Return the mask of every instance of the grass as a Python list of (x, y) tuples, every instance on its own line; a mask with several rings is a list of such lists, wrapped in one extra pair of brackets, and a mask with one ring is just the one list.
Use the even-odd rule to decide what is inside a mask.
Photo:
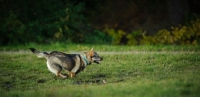
[[(200, 94), (200, 55), (199, 46), (130, 46), (123, 46), (93, 45), (78, 45), (72, 44), (66, 45), (62, 44), (42, 45), (30, 44), (25, 46), (7, 47), (0, 47), (1, 52), (0, 55), (0, 66), (1, 64), (0, 73), (0, 91), (2, 97), (28, 97), (26, 96), (33, 97), (41, 96), (54, 97), (97, 97), (120, 97), (124, 96), (129, 97), (198, 97)], [(40, 50), (48, 51), (55, 50), (63, 51), (68, 53), (88, 51), (92, 46), (104, 59), (100, 65), (94, 63), (90, 65), (82, 72), (77, 75), (76, 78), (62, 79), (57, 77), (48, 71), (46, 64), (46, 59), (40, 59), (26, 49), (30, 47), (36, 47)]]

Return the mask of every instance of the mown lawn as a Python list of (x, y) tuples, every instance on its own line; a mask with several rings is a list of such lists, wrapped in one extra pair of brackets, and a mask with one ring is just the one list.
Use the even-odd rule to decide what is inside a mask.
[[(193, 97), (198, 97), (200, 94), (200, 51), (199, 46), (124, 46), (94, 45), (77, 45), (73, 44), (67, 45), (62, 44), (40, 45), (31, 44), (26, 46), (4, 47), (0, 47), (1, 52), (0, 55), (0, 92), (1, 97), (9, 96), (20, 97), (39, 97), (43, 96), (52, 97), (124, 97)], [(48, 71), (46, 64), (46, 59), (42, 59), (38, 58), (27, 49), (29, 47), (34, 47), (40, 50), (45, 51), (59, 50), (68, 53), (80, 53), (84, 51), (88, 51), (93, 47), (100, 56), (103, 56), (104, 60), (99, 64), (94, 63), (90, 65), (82, 72), (76, 76), (76, 78), (63, 79), (57, 77)]]

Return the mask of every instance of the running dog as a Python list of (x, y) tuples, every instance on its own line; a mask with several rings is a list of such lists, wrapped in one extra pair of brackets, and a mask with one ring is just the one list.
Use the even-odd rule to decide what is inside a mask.
[[(37, 50), (34, 48), (29, 48), (31, 51), (39, 57), (43, 57), (47, 59), (47, 61), (46, 63), (49, 70), (57, 76), (59, 76), (63, 78), (67, 78), (68, 76), (72, 78), (76, 76), (75, 75), (86, 68), (86, 66), (91, 64), (93, 62), (98, 64), (104, 59), (98, 55), (93, 49), (93, 47), (89, 52), (85, 52), (82, 54), (68, 54), (61, 52), (57, 51), (53, 51), (50, 53), (45, 52), (41, 52)], [(66, 70), (68, 73), (68, 75), (65, 75), (61, 73), (62, 69)]]

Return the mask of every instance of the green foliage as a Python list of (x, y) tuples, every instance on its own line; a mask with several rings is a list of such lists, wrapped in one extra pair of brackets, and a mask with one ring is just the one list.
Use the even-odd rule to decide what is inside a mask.
[(114, 29), (110, 29), (106, 28), (105, 31), (106, 33), (112, 37), (112, 44), (117, 45), (115, 44), (120, 44), (123, 37), (126, 33), (124, 31), (120, 30), (115, 31)]
[[(22, 6), (21, 2), (12, 1), (13, 6), (6, 8), (5, 14), (7, 15), (3, 16), (2, 21), (0, 24), (0, 32), (2, 35), (0, 36), (1, 40), (0, 41), (0, 45), (16, 44), (39, 43), (52, 43), (56, 42), (79, 43), (110, 43), (110, 36), (109, 36), (101, 31), (93, 29), (87, 22), (87, 20), (84, 15), (85, 7), (85, 3), (81, 2), (72, 1), (68, 0), (64, 1), (62, 0), (58, 0), (55, 5), (55, 1), (50, 0), (32, 1), (20, 0), (23, 1), (25, 5)], [(35, 9), (28, 9), (27, 7), (33, 7)], [(1, 2), (6, 5), (7, 3), (5, 2)], [(23, 10), (21, 12), (17, 11), (19, 10)], [(29, 6), (29, 2), (30, 3), (32, 4)]]
[[(24, 0), (20, 0), (23, 1), (24, 5), (23, 6), (21, 2), (12, 1), (11, 4), (16, 4), (12, 6), (7, 8), (6, 9), (6, 15), (2, 17), (2, 20), (0, 30), (1, 36), (0, 45), (15, 44), (24, 44), (29, 42), (44, 43), (49, 43), (55, 41), (60, 41), (64, 42), (69, 41), (79, 42), (83, 38), (79, 35), (81, 34), (82, 36), (82, 33), (79, 25), (83, 25), (85, 22), (85, 18), (82, 13), (84, 9), (84, 3), (80, 2), (75, 4), (74, 2), (66, 0), (65, 2), (61, 0), (55, 3), (54, 1), (50, 0), (32, 1), (32, 2)], [(5, 2), (1, 2), (6, 4), (8, 4)], [(31, 8), (27, 8), (29, 7), (33, 7), (33, 9)], [(21, 12), (18, 11), (21, 10)], [(30, 5), (28, 4), (31, 3)]]
[(142, 36), (142, 31), (141, 30), (137, 30), (127, 35), (126, 37), (128, 40), (127, 44), (130, 45), (136, 45), (140, 44), (140, 41), (139, 41)]
[[(1, 5), (0, 13), (2, 13), (0, 17), (0, 35), (0, 45), (16, 44), (39, 43), (65, 42), (70, 43), (99, 43), (127, 45), (152, 44), (196, 44), (200, 41), (198, 33), (199, 25), (196, 21), (192, 22), (192, 27), (186, 26), (173, 27), (169, 30), (162, 29), (153, 36), (146, 36), (144, 32), (140, 29), (146, 30), (152, 35), (154, 31), (165, 25), (171, 25), (172, 22), (179, 23), (179, 20), (173, 22), (172, 16), (179, 17), (187, 16), (186, 17), (187, 20), (193, 19), (199, 17), (198, 14), (191, 14), (192, 10), (185, 14), (185, 9), (186, 7), (182, 7), (181, 4), (188, 6), (188, 4), (194, 5), (192, 1), (185, 3), (185, 1), (179, 1), (177, 2), (165, 0), (163, 1), (158, 0), (154, 0), (154, 2), (146, 0), (139, 1), (137, 0), (128, 0), (130, 1), (118, 0), (119, 1), (111, 0), (107, 1), (91, 0), (36, 0), (32, 1), (28, 0), (1, 0), (0, 7)], [(180, 13), (175, 13), (169, 10), (171, 8), (175, 5), (177, 5), (177, 10), (180, 9)], [(106, 28), (113, 28), (111, 29), (107, 29), (103, 31)], [(167, 20), (171, 20), (168, 23)], [(145, 17), (148, 15), (150, 17)]]
[(160, 30), (153, 36), (147, 36), (143, 35), (143, 40), (142, 40), (143, 42), (141, 43), (146, 44), (173, 44), (190, 45), (197, 45), (200, 41), (198, 40), (200, 37), (200, 21), (198, 18), (196, 21), (192, 21), (190, 25), (188, 26), (171, 27), (171, 31), (169, 30), (164, 29)]
[(103, 32), (99, 30), (95, 30), (89, 33), (85, 33), (87, 34), (85, 35), (84, 36), (85, 41), (84, 42), (88, 44), (106, 44), (104, 43), (109, 44), (111, 41), (111, 36), (110, 36)]
[(146, 33), (141, 30), (135, 30), (134, 32), (130, 33), (120, 30), (115, 31), (114, 29), (106, 29), (105, 32), (109, 34), (108, 35), (112, 36), (112, 44), (121, 44), (121, 42), (123, 39), (127, 40), (125, 44), (132, 45), (143, 45), (160, 44), (169, 44), (186, 45), (197, 45), (200, 40), (200, 20), (198, 19), (195, 21), (191, 21), (191, 23), (189, 25), (185, 26), (171, 27), (171, 30), (163, 29), (160, 30), (153, 35), (151, 36), (147, 36)]
[(18, 20), (16, 15), (11, 11), (9, 13), (9, 16), (5, 18), (5, 24), (2, 24), (1, 29), (0, 28), (2, 35), (0, 37), (1, 39), (0, 44), (7, 43), (17, 43), (23, 40), (24, 39), (20, 39), (24, 37), (25, 39), (24, 34), (25, 36), (25, 32), (24, 32), (26, 28), (24, 24), (19, 20)]

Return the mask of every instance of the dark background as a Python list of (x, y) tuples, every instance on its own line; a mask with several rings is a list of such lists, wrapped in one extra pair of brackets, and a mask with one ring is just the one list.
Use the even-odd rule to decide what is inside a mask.
[[(121, 30), (125, 32), (120, 39), (120, 42), (117, 44), (127, 44), (127, 39), (125, 36), (135, 31), (140, 30), (145, 31), (147, 35), (154, 36), (160, 29), (170, 29), (172, 26), (189, 25), (190, 21), (195, 20), (199, 18), (200, 10), (200, 0), (0, 0), (0, 22), (1, 20), (0, 27), (0, 45), (26, 44), (31, 42), (38, 43), (64, 42), (77, 43), (97, 43), (108, 44), (112, 43), (114, 35), (105, 32), (105, 29)], [(190, 40), (195, 40), (193, 36)], [(195, 37), (195, 39), (200, 37), (199, 36)], [(138, 38), (139, 36), (133, 38)]]

